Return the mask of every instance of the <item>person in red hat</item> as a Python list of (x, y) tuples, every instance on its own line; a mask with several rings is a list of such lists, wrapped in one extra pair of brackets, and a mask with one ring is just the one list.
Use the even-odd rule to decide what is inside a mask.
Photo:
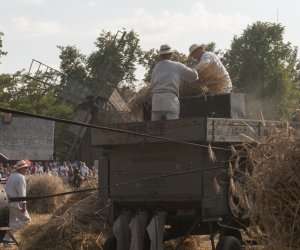
[[(6, 192), (8, 197), (26, 197), (26, 184), (25, 175), (27, 170), (29, 166), (24, 160), (19, 160), (16, 165), (16, 171), (8, 178), (6, 186)], [(28, 213), (26, 206), (26, 200), (21, 202), (10, 202), (10, 214), (9, 225), (11, 232), (15, 232), (17, 230), (30, 223), (31, 219)], [(10, 242), (11, 240), (7, 233), (4, 238), (3, 242)]]

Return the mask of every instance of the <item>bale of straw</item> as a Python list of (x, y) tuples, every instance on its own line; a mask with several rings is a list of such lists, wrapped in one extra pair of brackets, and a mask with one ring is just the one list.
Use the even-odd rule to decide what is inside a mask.
[[(42, 196), (46, 195), (59, 193), (66, 192), (67, 188), (65, 187), (61, 178), (57, 176), (41, 175), (43, 176), (30, 176), (27, 181), (27, 196)], [(30, 212), (41, 213), (49, 213), (53, 211), (61, 205), (62, 205), (65, 200), (65, 196), (61, 196), (55, 197), (45, 199), (33, 200), (27, 202), (28, 209)]]
[(44, 249), (102, 249), (102, 246), (106, 237), (104, 228), (105, 224), (101, 210), (101, 201), (98, 197), (96, 191), (80, 199), (78, 196), (72, 196), (59, 210), (55, 212), (49, 220), (36, 225), (31, 225), (25, 228), (21, 233), (21, 237), (22, 249), (29, 249), (33, 250)]
[(249, 201), (251, 209), (252, 219), (255, 228), (261, 229), (254, 231), (254, 235), (264, 244), (273, 249), (277, 249), (294, 248), (299, 249), (300, 243), (300, 136), (298, 132), (293, 132), (289, 129), (273, 130), (269, 136), (261, 140), (259, 144), (255, 147), (247, 147), (248, 157), (253, 163), (254, 167), (252, 172), (247, 179), (247, 188), (249, 196), (253, 198)]

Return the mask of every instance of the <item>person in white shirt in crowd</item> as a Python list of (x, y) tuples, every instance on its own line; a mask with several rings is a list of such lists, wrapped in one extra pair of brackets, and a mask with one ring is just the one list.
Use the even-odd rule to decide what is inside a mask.
[(44, 167), (43, 167), (41, 162), (39, 162), (38, 164), (37, 162), (37, 166), (36, 173), (39, 175), (43, 175), (44, 171)]
[(65, 172), (67, 172), (68, 174), (69, 170), (69, 167), (68, 167), (66, 162), (63, 162), (63, 165), (59, 166), (59, 174), (61, 174)]
[(64, 171), (60, 173), (60, 176), (63, 181), (64, 184), (68, 184), (69, 182), (69, 178), (68, 171)]
[(53, 176), (58, 176), (58, 169), (56, 163), (54, 166), (53, 162), (50, 162), (49, 165), (49, 173)]
[(211, 52), (205, 51), (206, 45), (204, 44), (194, 44), (190, 46), (189, 51), (189, 58), (194, 58), (198, 63), (198, 64), (195, 69), (199, 69), (201, 73), (201, 68), (209, 66), (215, 66), (218, 72), (223, 75), (226, 80), (227, 85), (224, 89), (224, 93), (230, 93), (232, 89), (232, 83), (229, 74), (223, 64), (218, 57), (218, 56)]
[(89, 169), (86, 165), (85, 162), (82, 162), (81, 166), (80, 164), (80, 173), (83, 177), (86, 176), (86, 173), (89, 173)]
[[(8, 178), (6, 186), (6, 192), (8, 197), (26, 197), (26, 184), (25, 175), (27, 170), (29, 166), (27, 164), (24, 160), (17, 161), (16, 171)], [(31, 219), (28, 213), (26, 206), (26, 200), (21, 202), (10, 202), (9, 207), (10, 205), (10, 210), (9, 227), (12, 233), (17, 230), (30, 223)], [(11, 240), (8, 234), (6, 233), (4, 240), (5, 243), (9, 243)]]
[(98, 175), (97, 174), (97, 170), (96, 172), (95, 166), (92, 166), (89, 173), (90, 177), (90, 179), (97, 179)]
[(178, 119), (180, 111), (179, 96), (179, 90), (180, 86), (184, 81), (189, 82), (193, 82), (198, 79), (198, 75), (197, 70), (191, 69), (180, 63), (172, 61), (173, 52), (171, 47), (167, 44), (161, 45), (159, 53), (161, 61), (154, 67), (151, 78), (150, 85), (153, 96), (152, 97), (152, 115), (151, 120), (156, 121), (164, 119), (169, 120), (174, 119)]

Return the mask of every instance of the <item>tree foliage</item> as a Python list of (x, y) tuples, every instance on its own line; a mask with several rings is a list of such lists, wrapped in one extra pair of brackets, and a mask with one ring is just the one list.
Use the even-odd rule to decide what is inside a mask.
[(88, 58), (88, 66), (91, 76), (97, 79), (102, 78), (102, 76), (108, 77), (107, 72), (113, 75), (120, 82), (125, 81), (128, 83), (132, 83), (136, 80), (135, 76), (136, 64), (138, 62), (141, 51), (138, 35), (132, 30), (129, 32), (124, 31), (116, 35), (109, 32), (103, 31), (100, 35), (96, 40), (95, 45), (97, 50), (91, 54)]
[(79, 81), (88, 87), (92, 88), (96, 86), (100, 83), (117, 83), (117, 87), (121, 94), (127, 99), (135, 92), (134, 83), (136, 80), (135, 72), (141, 53), (138, 35), (132, 30), (128, 32), (125, 31), (115, 34), (111, 32), (102, 31), (99, 37), (96, 39), (95, 44), (96, 50), (89, 55), (84, 55), (74, 46), (57, 46), (60, 50), (60, 60), (61, 58), (60, 70), (67, 76), (62, 80), (73, 79)]
[(87, 78), (86, 61), (86, 56), (81, 53), (80, 50), (79, 51), (74, 44), (73, 46), (69, 45), (67, 46), (57, 46), (58, 49), (60, 49), (60, 53), (59, 57), (61, 61), (60, 65), (60, 69), (61, 69), (63, 74), (61, 78), (62, 83), (60, 84), (65, 85), (69, 78), (75, 79), (81, 83), (85, 82)]
[(0, 77), (1, 86), (0, 89), (0, 104), (1, 106), (15, 109), (28, 112), (62, 118), (68, 118), (72, 112), (73, 109), (72, 106), (64, 102), (57, 100), (54, 89), (36, 80), (28, 78), (26, 74), (22, 71), (19, 71), (12, 75), (8, 74), (1, 74)]
[(3, 107), (10, 108), (8, 107), (13, 107), (18, 97), (17, 94), (17, 82), (13, 75), (9, 74), (1, 74), (0, 77), (0, 105)]
[[(28, 78), (26, 73), (23, 71), (18, 71), (13, 74), (0, 74), (0, 106), (10, 108), (44, 115), (48, 115), (56, 117), (66, 118), (69, 117), (72, 111), (72, 107), (68, 104), (63, 102), (57, 101), (54, 89), (49, 86), (38, 81), (34, 79)], [(0, 50), (2, 45), (1, 37), (4, 33), (0, 33)], [(0, 55), (3, 55), (7, 53), (0, 51)]]
[(299, 97), (299, 92), (296, 85), (299, 74), (297, 54), (297, 48), (292, 47), (289, 42), (285, 43), (283, 40), (284, 28), (281, 24), (277, 24), (260, 22), (248, 26), (240, 37), (235, 36), (231, 44), (231, 48), (224, 54), (223, 60), (230, 75), (234, 85), (237, 91), (255, 96), (255, 100), (256, 104), (261, 101), (261, 105), (258, 108), (262, 109), (267, 117), (272, 118), (280, 118), (284, 116), (288, 116), (295, 107)]

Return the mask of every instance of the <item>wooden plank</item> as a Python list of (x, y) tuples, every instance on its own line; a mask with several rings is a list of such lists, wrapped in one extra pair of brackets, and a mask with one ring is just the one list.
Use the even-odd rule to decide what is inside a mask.
[[(138, 133), (151, 135), (179, 140), (195, 142), (196, 141), (205, 141), (206, 118), (196, 118), (194, 119), (182, 119), (165, 121), (151, 122), (146, 122), (114, 124), (110, 125), (109, 127)], [(91, 132), (91, 142), (93, 146), (118, 145), (127, 144), (150, 143), (157, 143), (162, 141), (158, 139), (153, 139), (140, 136), (126, 134), (122, 133), (105, 131), (101, 130), (93, 129)]]
[[(112, 185), (127, 182), (131, 184), (111, 187), (110, 197), (121, 197), (130, 199), (136, 197), (144, 200), (151, 199), (159, 199), (165, 197), (171, 197), (182, 200), (201, 200), (202, 194), (202, 171), (188, 173), (189, 171), (202, 169), (208, 167), (207, 153), (206, 149), (172, 143), (163, 143), (159, 144), (146, 144), (142, 146), (136, 145), (124, 145), (113, 148), (110, 152), (110, 184)], [(145, 179), (178, 172), (187, 172), (184, 174), (165, 177), (139, 182), (133, 182), (137, 180)], [(219, 171), (223, 171), (221, 168)]]
[(251, 138), (252, 139), (256, 140), (263, 136), (266, 136), (269, 128), (275, 124), (278, 125), (282, 124), (282, 122), (269, 121), (265, 121), (265, 125), (264, 127), (262, 121), (258, 120), (236, 119), (209, 118), (207, 118), (207, 129), (206, 127), (207, 135), (207, 141), (210, 142), (251, 142)]
[[(108, 127), (139, 133), (151, 135), (189, 142), (201, 143), (206, 142), (250, 142), (251, 138), (256, 140), (263, 136), (266, 136), (270, 127), (274, 125), (284, 127), (286, 123), (275, 121), (265, 121), (266, 126), (263, 126), (262, 121), (257, 120), (222, 118), (188, 118), (184, 119), (154, 122), (139, 122), (131, 123), (113, 124)], [(146, 137), (106, 131), (93, 129), (92, 132), (91, 141), (93, 146), (119, 145), (128, 144), (153, 143), (159, 143), (164, 142), (161, 140), (148, 138)], [(242, 136), (242, 134), (247, 136)]]

